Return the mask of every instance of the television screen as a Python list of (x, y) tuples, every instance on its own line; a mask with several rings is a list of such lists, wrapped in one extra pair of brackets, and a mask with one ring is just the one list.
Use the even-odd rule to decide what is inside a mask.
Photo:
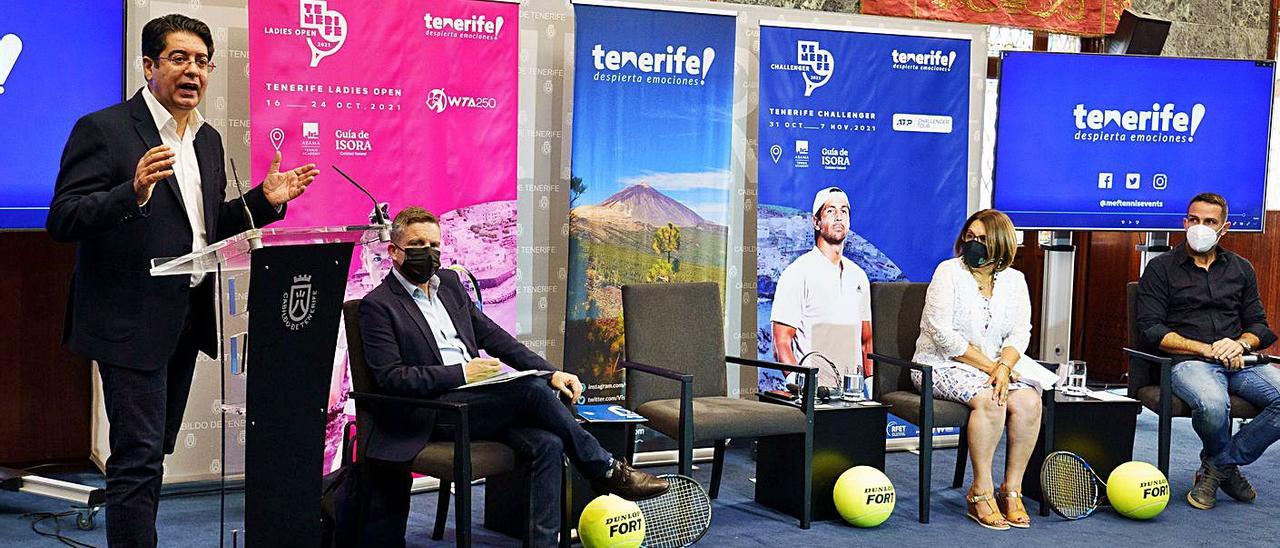
[(1227, 198), (1230, 218), (1234, 230), (1261, 231), (1263, 227), (1267, 153), (1274, 68), (1273, 61), (1195, 59), (1113, 55), (1007, 52), (1002, 57), (997, 114), (993, 206), (1008, 213), (1017, 226), (1024, 229), (1165, 231), (1181, 230), (1188, 200), (1199, 192), (1216, 192)]
[(72, 127), (79, 117), (120, 101), (122, 97), (124, 5), (120, 1), (47, 0), (39, 2), (7, 2), (0, 20), (0, 229), (43, 229), (59, 166), (62, 151)]

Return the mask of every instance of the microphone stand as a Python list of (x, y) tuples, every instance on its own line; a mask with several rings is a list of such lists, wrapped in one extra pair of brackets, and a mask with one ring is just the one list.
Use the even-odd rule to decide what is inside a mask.
[(261, 230), (256, 226), (250, 209), (245, 198), (245, 191), (239, 178), (233, 157), (232, 157), (230, 160), (235, 185), (239, 193), (239, 199), (244, 209), (250, 228), (248, 232), (247, 240), (250, 252), (263, 248)]
[(370, 215), (370, 220), (374, 225), (379, 227), (379, 240), (382, 242), (390, 242), (390, 222), (381, 204), (374, 198), (370, 192), (334, 165), (331, 165), (331, 168), (363, 193), (370, 199), (373, 204), (373, 210)]

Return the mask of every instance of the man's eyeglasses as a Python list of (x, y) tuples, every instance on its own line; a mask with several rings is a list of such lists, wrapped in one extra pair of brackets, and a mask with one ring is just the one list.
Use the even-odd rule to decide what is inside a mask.
[(157, 57), (157, 59), (167, 61), (180, 70), (186, 70), (193, 62), (198, 69), (207, 73), (213, 73), (216, 68), (215, 64), (205, 57), (196, 57), (194, 58), (182, 55), (172, 55), (168, 57)]

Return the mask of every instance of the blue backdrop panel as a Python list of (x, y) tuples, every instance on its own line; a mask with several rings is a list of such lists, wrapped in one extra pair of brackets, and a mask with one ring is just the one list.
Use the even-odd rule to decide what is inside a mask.
[[(851, 227), (844, 254), (865, 270), (871, 281), (928, 281), (937, 263), (951, 256), (953, 238), (966, 213), (969, 138), (970, 48), (969, 40), (765, 26), (761, 28), (759, 133), (758, 310), (759, 353), (763, 359), (773, 359), (770, 313), (778, 276), (787, 265), (814, 246), (810, 209), (814, 194), (823, 187), (838, 186), (851, 196)], [(891, 417), (890, 436), (914, 436), (914, 430)], [(783, 382), (774, 372), (761, 375), (761, 389), (777, 389)]]
[(0, 20), (0, 229), (43, 228), (59, 165), (60, 156), (72, 126), (79, 117), (120, 101), (122, 88), (123, 6), (120, 2), (85, 2), (81, 0), (50, 0), (42, 2), (6, 2)]
[(1187, 203), (1197, 192), (1214, 191), (1227, 197), (1233, 230), (1262, 230), (1274, 62), (1254, 61), (1008, 52), (1002, 60), (994, 181), (994, 206), (1006, 211), (1017, 225), (1025, 228), (1132, 230), (1181, 230)]

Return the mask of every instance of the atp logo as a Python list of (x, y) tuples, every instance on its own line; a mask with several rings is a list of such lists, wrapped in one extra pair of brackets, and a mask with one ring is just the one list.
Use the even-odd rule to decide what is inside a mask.
[(814, 41), (798, 40), (797, 45), (797, 65), (809, 69), (801, 72), (805, 79), (805, 97), (809, 97), (813, 91), (827, 83), (830, 79), (834, 71), (834, 56), (828, 51), (821, 48), (819, 42)]
[(315, 68), (322, 59), (338, 52), (345, 42), (347, 35), (347, 23), (344, 15), (336, 10), (328, 10), (326, 0), (300, 0), (300, 28), (315, 31), (308, 34), (307, 41), (312, 53), (310, 67)]

